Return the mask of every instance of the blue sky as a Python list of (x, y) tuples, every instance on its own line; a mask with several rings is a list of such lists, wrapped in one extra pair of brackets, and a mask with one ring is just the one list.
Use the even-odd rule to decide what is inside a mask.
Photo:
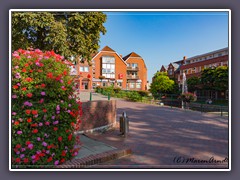
[(107, 20), (105, 24), (107, 31), (106, 35), (101, 35), (100, 44), (100, 50), (106, 45), (110, 47), (120, 54), (124, 56), (132, 52), (139, 54), (144, 59), (148, 69), (148, 79), (150, 82), (155, 72), (160, 69), (162, 65), (167, 65), (171, 62), (181, 60), (185, 56), (190, 57), (223, 48), (228, 47), (228, 12), (105, 12), (107, 15)]

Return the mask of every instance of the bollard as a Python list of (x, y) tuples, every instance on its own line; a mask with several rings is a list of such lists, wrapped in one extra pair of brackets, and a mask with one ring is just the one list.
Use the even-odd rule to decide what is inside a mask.
[(120, 133), (125, 137), (127, 137), (127, 135), (129, 131), (129, 122), (128, 118), (125, 111), (124, 113), (123, 111), (122, 116), (121, 118), (120, 116)]
[(221, 116), (223, 116), (222, 105), (220, 105)]
[(108, 100), (110, 100), (110, 93), (108, 93)]
[(92, 92), (90, 92), (90, 101), (92, 101)]

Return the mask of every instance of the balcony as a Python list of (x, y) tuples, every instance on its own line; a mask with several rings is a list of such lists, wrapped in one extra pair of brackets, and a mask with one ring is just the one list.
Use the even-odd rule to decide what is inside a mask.
[(128, 66), (127, 69), (129, 71), (139, 71), (139, 68), (138, 67), (134, 67)]
[(139, 76), (129, 75), (127, 75), (127, 79), (139, 79)]

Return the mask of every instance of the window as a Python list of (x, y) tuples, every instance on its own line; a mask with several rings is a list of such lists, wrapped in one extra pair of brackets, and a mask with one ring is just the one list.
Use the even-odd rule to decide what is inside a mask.
[(220, 53), (219, 52), (218, 57), (222, 56), (222, 53)]
[(139, 82), (136, 83), (136, 88), (141, 88), (141, 83)]
[(129, 82), (130, 88), (134, 88), (135, 87), (135, 83), (134, 82), (130, 82), (130, 84)]
[(117, 82), (117, 86), (119, 87), (122, 87), (122, 82)]
[(172, 75), (172, 69), (169, 69), (168, 72), (169, 75)]
[(103, 56), (102, 59), (102, 75), (106, 77), (107, 78), (115, 78), (115, 58), (113, 57), (107, 56)]
[(84, 72), (84, 67), (80, 66), (80, 72)]
[(132, 68), (137, 68), (138, 66), (138, 64), (136, 63), (132, 63)]
[(80, 66), (80, 72), (89, 72), (89, 67), (87, 66)]

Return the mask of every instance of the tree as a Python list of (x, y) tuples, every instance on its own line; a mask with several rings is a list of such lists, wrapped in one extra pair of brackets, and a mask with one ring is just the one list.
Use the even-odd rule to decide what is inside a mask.
[(193, 92), (198, 89), (198, 85), (200, 84), (200, 79), (199, 78), (194, 76), (195, 77), (191, 77), (187, 79), (187, 83), (188, 89), (189, 92)]
[(59, 54), (63, 55), (65, 58), (69, 58), (72, 56), (76, 57), (77, 60), (83, 58), (90, 61), (91, 55), (97, 51), (99, 47), (100, 33), (105, 34), (106, 30), (103, 24), (106, 20), (106, 15), (101, 12), (12, 12), (12, 52), (20, 48), (25, 49), (30, 48), (45, 50), (53, 50)]
[(223, 91), (227, 90), (228, 88), (228, 67), (226, 66), (220, 66), (216, 68), (208, 68), (204, 70), (201, 76), (201, 81), (204, 87), (204, 89), (210, 90)]
[(153, 80), (153, 81), (151, 85), (150, 90), (154, 97), (156, 97), (160, 94), (158, 93), (167, 93), (173, 90), (174, 84), (175, 84), (173, 80), (169, 79), (169, 77), (168, 77), (166, 72), (158, 72), (154, 75)]
[(228, 67), (226, 66), (219, 66), (221, 67), (217, 67), (215, 70), (214, 75), (214, 84), (215, 90), (220, 91), (224, 91), (228, 90)]
[(214, 69), (210, 68), (205, 68), (207, 69), (204, 69), (201, 75), (201, 84), (203, 85), (203, 89), (209, 90), (213, 90), (214, 80)]

